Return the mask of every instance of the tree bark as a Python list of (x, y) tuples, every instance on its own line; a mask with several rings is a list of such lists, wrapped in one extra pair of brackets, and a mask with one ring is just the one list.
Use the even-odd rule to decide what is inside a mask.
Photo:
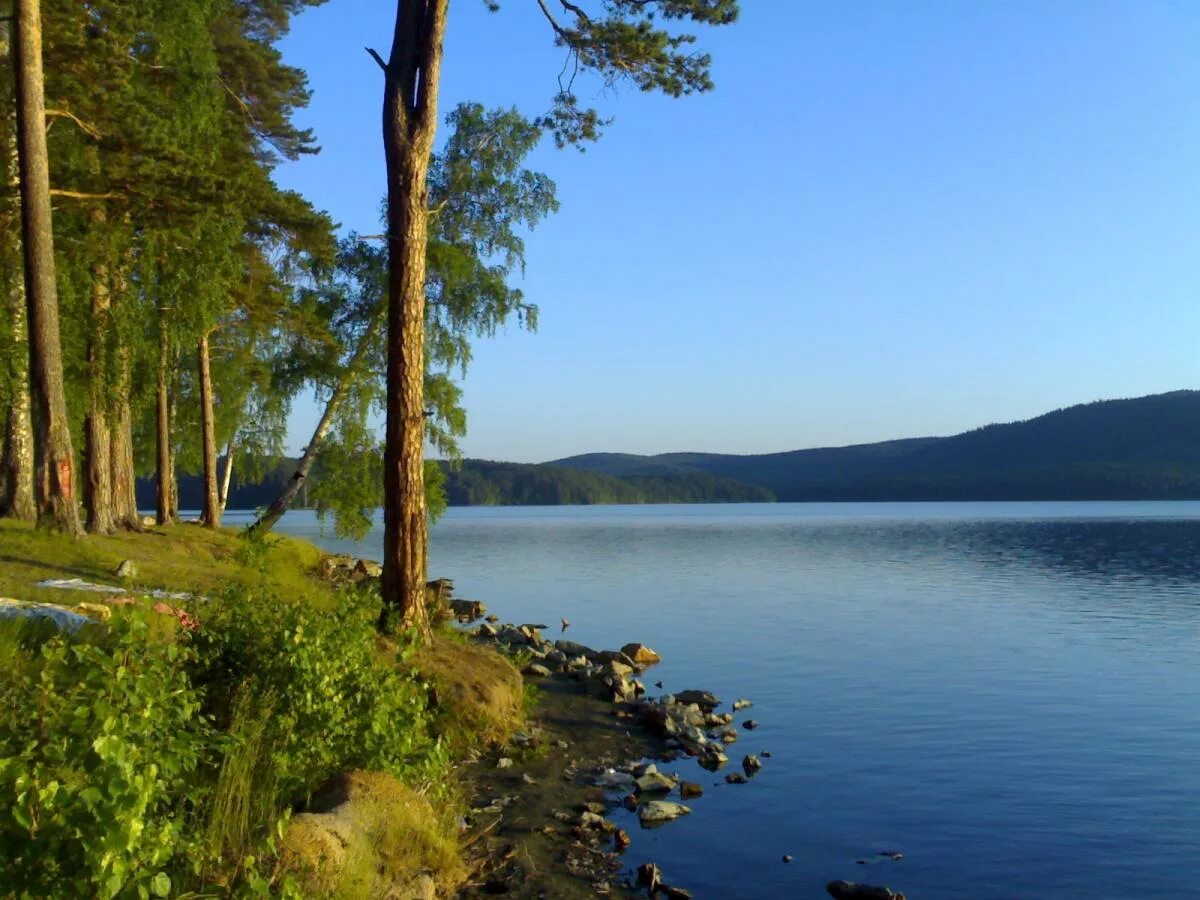
[(204, 332), (198, 342), (198, 367), (201, 414), (204, 490), (204, 500), (201, 522), (206, 527), (219, 528), (221, 523), (221, 511), (218, 497), (217, 476), (217, 461), (208, 332)]
[(115, 405), (111, 421), (111, 487), (114, 517), (116, 526), (123, 529), (141, 531), (143, 526), (136, 499), (136, 481), (132, 432), (132, 416), (129, 396), (132, 386), (130, 349), (122, 344), (117, 350), (116, 359), (117, 369), (114, 386)]
[(32, 395), (37, 408), (36, 433), (39, 462), (37, 506), (39, 525), (61, 529), (72, 535), (81, 535), (76, 498), (76, 472), (64, 391), (49, 186), (49, 167), (46, 141), (40, 7), (39, 0), (18, 0), (16, 7), (15, 63), (19, 161), (25, 279), (31, 354)]
[(219, 502), (219, 508), (222, 516), (227, 507), (233, 464), (233, 457), (236, 447), (235, 440), (231, 437), (226, 448), (224, 466), (220, 481)]
[[(92, 267), (91, 318), (88, 334), (87, 354), (89, 389), (89, 408), (85, 423), (85, 449), (86, 471), (85, 489), (86, 527), (90, 533), (109, 534), (115, 531), (111, 478), (112, 470), (111, 441), (108, 412), (110, 386), (107, 371), (107, 346), (109, 338), (110, 302), (108, 267), (102, 263)], [(92, 227), (101, 227), (104, 219), (103, 211), (95, 210), (91, 217)]]
[(290, 508), (296, 497), (307, 484), (307, 478), (336, 416), (350, 388), (360, 373), (361, 366), (377, 336), (383, 320), (382, 309), (374, 315), (337, 383), (318, 422), (293, 475), (281, 493), (250, 527), (249, 532), (255, 534), (270, 531), (286, 511)]
[(156, 523), (161, 526), (171, 524), (174, 518), (171, 497), (173, 462), (171, 450), (171, 420), (169, 394), (169, 374), (170, 350), (165, 311), (159, 310), (159, 355), (156, 384)]
[(389, 271), (387, 357), (387, 391), (384, 493), (383, 605), (377, 625), (386, 634), (401, 626), (426, 631), (425, 578), (428, 527), (423, 483), (425, 278), (427, 239), (427, 176), (436, 128), (438, 87), (448, 0), (398, 0), (392, 49), (384, 71), (383, 136), (387, 173)]

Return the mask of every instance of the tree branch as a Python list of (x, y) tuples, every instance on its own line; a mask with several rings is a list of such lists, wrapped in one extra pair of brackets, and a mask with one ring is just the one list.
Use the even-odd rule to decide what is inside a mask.
[(369, 47), (365, 47), (366, 52), (374, 59), (386, 76), (388, 70), (387, 65), (381, 57), (379, 53), (372, 48)]
[(113, 191), (102, 193), (95, 193), (69, 190), (65, 189), (50, 188), (49, 195), (71, 199), (90, 200), (123, 200), (127, 199), (125, 194), (121, 192)]
[(68, 119), (88, 135), (96, 139), (100, 139), (102, 135), (98, 129), (83, 120), (68, 110), (52, 109), (45, 109), (45, 115), (47, 119), (52, 118), (59, 117)]

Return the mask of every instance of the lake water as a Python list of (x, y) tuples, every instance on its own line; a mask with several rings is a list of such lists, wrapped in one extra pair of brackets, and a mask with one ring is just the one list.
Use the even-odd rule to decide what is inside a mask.
[[(668, 880), (685, 885), (702, 898), (819, 898), (830, 878), (889, 885), (916, 899), (1200, 897), (1200, 503), (777, 504), (759, 505), (452, 509), (432, 530), (430, 577), (452, 576), (460, 596), (483, 600), (507, 622), (572, 622), (569, 638), (608, 648), (638, 639), (661, 651), (666, 661), (649, 674), (668, 689), (707, 688), (727, 702), (747, 696), (755, 705), (736, 717), (762, 723), (731, 748), (731, 772), (745, 752), (771, 751), (762, 772), (745, 786), (730, 785), (685, 760), (668, 767), (706, 785), (692, 815), (654, 831), (636, 831), (626, 862), (657, 861)], [(329, 547), (378, 558), (382, 531), (355, 545), (322, 537), (310, 512), (289, 513), (280, 527)], [(903, 861), (883, 860), (884, 850), (903, 851)]]

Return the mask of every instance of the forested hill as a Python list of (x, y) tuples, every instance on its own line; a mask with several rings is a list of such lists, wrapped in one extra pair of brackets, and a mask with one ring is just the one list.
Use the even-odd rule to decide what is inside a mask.
[(836, 448), (826, 448), (757, 455), (674, 453), (651, 456), (620, 454), (589, 454), (555, 461), (552, 465), (629, 478), (703, 473), (769, 489), (781, 500), (1151, 499), (1200, 498), (1200, 392), (1188, 390), (1131, 399), (1103, 401), (1065, 408), (1022, 422), (990, 425), (950, 437), (909, 439)]
[[(770, 490), (702, 472), (683, 472), (622, 477), (549, 465), (465, 460), (455, 469), (444, 464), (446, 495), (451, 506), (500, 505), (558, 505), (562, 504), (747, 502), (774, 501)], [(233, 475), (228, 509), (253, 509), (268, 506), (280, 492), (295, 469), (295, 459), (283, 459), (262, 478), (244, 481)], [(200, 509), (203, 501), (203, 479), (198, 475), (180, 475), (178, 482), (180, 505), (182, 509)], [(138, 504), (141, 509), (153, 509), (155, 500), (153, 479), (138, 479), (137, 490)], [(299, 496), (296, 506), (305, 506), (305, 496)], [(321, 477), (319, 472), (312, 479), (314, 488)]]

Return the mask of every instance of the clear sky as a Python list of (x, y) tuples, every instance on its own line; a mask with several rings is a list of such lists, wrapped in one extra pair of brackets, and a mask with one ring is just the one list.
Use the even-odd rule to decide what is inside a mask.
[[(1200, 5), (1192, 0), (1018, 2), (744, 0), (741, 22), (701, 34), (714, 59), (715, 92), (678, 101), (585, 83), (579, 93), (617, 119), (605, 138), (583, 154), (543, 147), (532, 163), (557, 181), (562, 210), (529, 236), (523, 290), (542, 312), (537, 335), (515, 328), (479, 343), (465, 382), (469, 456), (534, 462), (592, 450), (762, 452), (953, 432), (1085, 401), (1197, 387), (1200, 321)], [(381, 75), (362, 47), (387, 53), (394, 5), (384, 0), (334, 0), (301, 16), (282, 47), (288, 62), (308, 70), (315, 97), (300, 119), (317, 131), (323, 153), (280, 168), (279, 182), (302, 192), (348, 229), (375, 231), (385, 182), (380, 132)], [(482, 0), (453, 0), (442, 87), (443, 111), (466, 99), (542, 112), (553, 92), (562, 61), (532, 0), (503, 0), (500, 14), (485, 13)], [(292, 443), (303, 444), (317, 412), (306, 398), (292, 418)]]

